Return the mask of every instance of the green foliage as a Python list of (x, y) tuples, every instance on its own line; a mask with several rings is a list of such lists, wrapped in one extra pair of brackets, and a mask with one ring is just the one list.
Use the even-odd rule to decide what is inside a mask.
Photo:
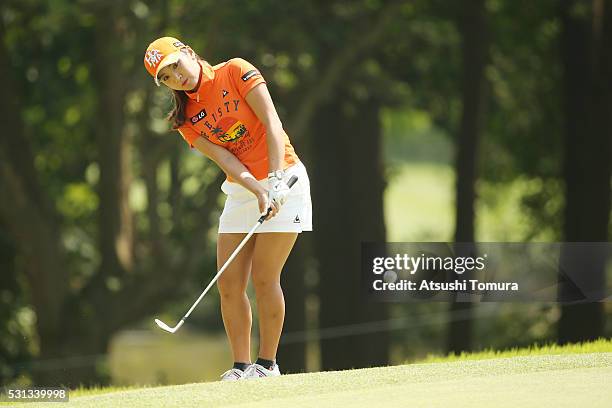
[(28, 362), (31, 358), (30, 354), (34, 347), (33, 337), (34, 333), (34, 315), (32, 310), (28, 305), (28, 295), (17, 273), (16, 256), (16, 251), (0, 222), (0, 334), (0, 381), (6, 383), (24, 374)]
[(447, 164), (451, 164), (453, 160), (453, 148), (446, 133), (434, 124), (431, 115), (427, 112), (408, 106), (401, 108), (383, 108), (380, 113), (383, 131), (385, 160), (388, 166), (400, 165), (406, 162), (423, 162)]
[(497, 1), (490, 2), (492, 35), (491, 62), (487, 70), (487, 78), (490, 84), (489, 120), (487, 124), (487, 137), (484, 145), (485, 159), (489, 150), (498, 160), (482, 160), (483, 176), (492, 180), (510, 180), (520, 173), (544, 178), (560, 176), (560, 167), (562, 139), (561, 90), (561, 64), (558, 46), (560, 31), (560, 23), (558, 15), (558, 1), (547, 1), (538, 2), (537, 8), (533, 3)]

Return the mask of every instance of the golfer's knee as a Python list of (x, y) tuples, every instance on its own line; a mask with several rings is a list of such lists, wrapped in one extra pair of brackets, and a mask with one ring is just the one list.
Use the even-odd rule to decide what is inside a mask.
[(280, 289), (280, 282), (276, 279), (272, 279), (268, 277), (263, 276), (253, 276), (253, 285), (256, 292), (261, 292), (272, 291)]
[(240, 297), (245, 295), (246, 291), (246, 287), (241, 283), (231, 279), (225, 278), (222, 275), (217, 282), (220, 295), (221, 295), (222, 299), (227, 300)]

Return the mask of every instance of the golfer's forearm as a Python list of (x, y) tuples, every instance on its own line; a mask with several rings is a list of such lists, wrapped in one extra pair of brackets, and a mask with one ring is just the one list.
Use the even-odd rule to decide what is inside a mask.
[(223, 147), (217, 146), (201, 138), (199, 138), (194, 142), (194, 146), (203, 154), (215, 162), (224, 172), (224, 173), (250, 191), (255, 194), (261, 193), (264, 189), (250, 172), (245, 165), (238, 160), (235, 155)]
[(266, 135), (268, 148), (269, 167), (269, 171), (279, 170), (283, 169), (282, 165), (285, 153), (284, 134), (284, 130), (279, 120), (278, 123), (274, 123), (267, 127)]
[(253, 193), (256, 194), (261, 192), (262, 188), (256, 179), (242, 163), (229, 151), (228, 154), (221, 157), (216, 162), (222, 170), (234, 180)]

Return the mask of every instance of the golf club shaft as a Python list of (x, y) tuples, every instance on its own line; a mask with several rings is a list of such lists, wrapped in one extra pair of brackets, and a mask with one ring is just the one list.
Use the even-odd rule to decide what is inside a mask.
[[(196, 301), (183, 317), (180, 324), (189, 317), (189, 316), (216, 281), (237, 255), (251, 237), (255, 232), (259, 226), (263, 223), (271, 211), (269, 207), (265, 215), (262, 215), (253, 227), (241, 242), (218, 272), (198, 298)], [(287, 184), (290, 188), (294, 185), (298, 178), (297, 176), (292, 176)]]
[(219, 277), (229, 265), (238, 254), (242, 248), (254, 233), (255, 231), (262, 223), (258, 221), (254, 227), (250, 231), (241, 242), (228, 259), (223, 266), (217, 273), (196, 301), (184, 316), (181, 320), (185, 320), (189, 316), (199, 303), (209, 290), (212, 287)]

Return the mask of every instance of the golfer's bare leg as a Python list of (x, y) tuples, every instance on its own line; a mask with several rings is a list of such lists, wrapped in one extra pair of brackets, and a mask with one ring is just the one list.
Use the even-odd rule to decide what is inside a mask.
[(280, 280), (282, 269), (297, 238), (297, 233), (262, 233), (257, 235), (253, 252), (252, 275), (256, 296), (259, 316), (260, 336), (259, 357), (269, 360), (275, 359), (284, 321), (285, 305)]
[[(251, 308), (246, 292), (251, 265), (255, 237), (251, 237), (231, 263), (219, 278), (217, 283), (220, 294), (222, 316), (226, 332), (230, 342), (234, 361), (239, 362), (250, 363), (250, 340), (252, 320)], [(220, 269), (246, 235), (246, 234), (219, 233), (218, 237), (217, 250), (217, 259), (218, 269)]]

